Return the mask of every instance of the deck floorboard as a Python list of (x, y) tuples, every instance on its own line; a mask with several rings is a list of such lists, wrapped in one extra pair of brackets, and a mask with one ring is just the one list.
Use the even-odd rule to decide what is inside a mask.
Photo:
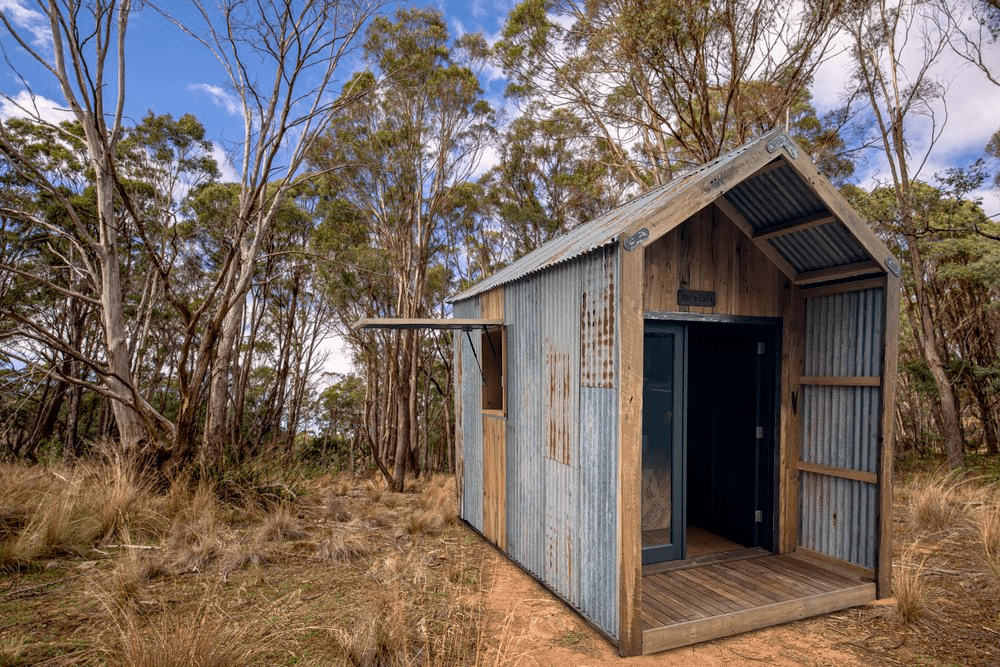
[(707, 563), (643, 576), (643, 653), (651, 653), (838, 610), (869, 602), (875, 598), (875, 584), (846, 570), (838, 571), (831, 567), (819, 567), (792, 554), (748, 554), (749, 558)]

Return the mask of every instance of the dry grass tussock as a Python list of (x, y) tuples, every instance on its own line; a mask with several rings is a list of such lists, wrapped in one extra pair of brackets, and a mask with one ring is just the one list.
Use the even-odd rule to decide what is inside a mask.
[(442, 475), (435, 475), (429, 479), (419, 493), (416, 506), (407, 516), (406, 520), (400, 527), (401, 532), (412, 535), (421, 534), (436, 535), (444, 528), (455, 523), (457, 519), (455, 483), (453, 477)]
[(376, 545), (368, 529), (362, 521), (354, 520), (343, 526), (332, 529), (323, 537), (319, 541), (316, 548), (316, 555), (325, 560), (340, 562), (347, 562), (364, 558), (375, 552)]
[(983, 503), (976, 515), (976, 526), (981, 545), (983, 558), (988, 569), (994, 577), (996, 584), (1000, 584), (1000, 488), (991, 495), (993, 503)]
[[(117, 616), (137, 612), (140, 595), (148, 584), (157, 578), (170, 574), (165, 566), (159, 553), (155, 550), (149, 550), (125, 546), (120, 546), (122, 553), (116, 558), (112, 570), (91, 580), (91, 594), (110, 612)], [(128, 535), (126, 531), (124, 543), (128, 544)]]
[(221, 555), (223, 548), (223, 538), (226, 528), (224, 524), (223, 509), (220, 502), (209, 484), (202, 482), (188, 498), (186, 503), (181, 503), (174, 516), (165, 540), (167, 551), (173, 555), (173, 565), (183, 570), (193, 572), (201, 571)]
[(120, 541), (125, 536), (137, 536), (143, 539), (155, 537), (162, 529), (165, 519), (150, 483), (141, 476), (134, 465), (108, 444), (102, 448), (104, 460), (82, 463), (72, 468), (32, 468), (10, 465), (3, 465), (0, 505), (4, 509), (0, 515), (0, 570), (18, 569), (36, 560), (61, 555), (79, 555), (97, 545)]
[[(485, 636), (487, 612), (478, 587), (483, 570), (469, 569), (469, 564), (461, 561), (454, 563), (441, 579), (432, 580), (427, 564), (397, 557), (388, 557), (372, 568), (371, 574), (381, 577), (368, 601), (358, 611), (348, 628), (334, 629), (331, 633), (338, 652), (338, 661), (348, 665), (422, 666), (431, 667), (461, 664), (504, 664), (500, 661), (486, 662)], [(425, 593), (414, 595), (414, 589), (422, 589)], [(434, 600), (448, 600), (445, 605)]]
[(910, 480), (902, 480), (897, 485), (894, 506), (894, 562), (892, 586), (895, 597), (893, 607), (874, 605), (858, 612), (867, 638), (850, 644), (863, 647), (863, 660), (876, 664), (910, 664), (929, 662), (944, 664), (995, 665), (1000, 659), (997, 637), (1000, 633), (1000, 579), (990, 562), (1000, 551), (1000, 488), (984, 476), (953, 474), (940, 470), (923, 471)]
[(133, 613), (123, 614), (117, 624), (119, 642), (108, 654), (109, 664), (133, 667), (224, 667), (246, 665), (267, 652), (276, 635), (273, 629), (262, 617), (235, 619), (212, 606), (206, 600), (194, 613), (163, 615), (150, 622)]
[(909, 490), (910, 520), (918, 530), (929, 533), (944, 531), (955, 531), (967, 529), (977, 508), (982, 505), (985, 491), (980, 479), (939, 472), (918, 476), (911, 484)]
[(894, 564), (892, 584), (896, 600), (896, 611), (900, 620), (904, 623), (912, 625), (918, 622), (925, 614), (927, 610), (927, 593), (924, 575), (926, 564), (926, 556), (917, 556), (916, 549), (916, 544), (912, 544), (905, 552), (902, 558)]
[(286, 504), (282, 504), (272, 512), (264, 517), (262, 524), (258, 530), (259, 537), (262, 541), (275, 542), (293, 541), (305, 539), (308, 535), (299, 522), (292, 508)]
[(403, 665), (502, 664), (484, 659), (496, 642), (487, 635), (483, 569), (492, 552), (456, 524), (454, 481), (444, 476), (411, 481), (403, 493), (389, 492), (382, 481), (344, 475), (310, 483), (307, 496), (264, 507), (246, 507), (210, 486), (177, 479), (168, 488), (148, 486), (129, 464), (114, 454), (70, 468), (0, 466), (0, 561), (7, 592), (32, 591), (13, 605), (0, 606), (0, 664), (33, 664), (57, 655), (69, 662), (130, 665), (333, 664)]

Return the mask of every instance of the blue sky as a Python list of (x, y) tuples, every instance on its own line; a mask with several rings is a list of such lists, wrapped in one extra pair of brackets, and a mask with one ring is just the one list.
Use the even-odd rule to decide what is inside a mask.
[[(151, 110), (158, 114), (193, 114), (205, 125), (208, 137), (216, 146), (216, 159), (224, 159), (226, 147), (242, 139), (243, 119), (226, 93), (226, 77), (211, 53), (147, 6), (131, 16), (128, 34), (126, 114), (136, 121)], [(947, 124), (917, 177), (932, 183), (934, 175), (950, 167), (965, 166), (981, 154), (991, 134), (1000, 128), (1000, 87), (990, 84), (979, 74), (952, 54), (945, 54), (941, 82), (948, 87)], [(51, 120), (67, 116), (52, 76), (22, 56), (5, 31), (0, 39), (5, 54), (16, 66), (23, 81), (9, 68), (0, 66), (0, 117), (21, 115), (12, 101), (30, 105), (25, 84), (34, 92), (40, 112)], [(433, 6), (444, 13), (453, 37), (466, 32), (482, 32), (491, 43), (496, 39), (515, 0), (438, 0)], [(845, 50), (835, 48), (817, 75), (813, 91), (815, 105), (821, 113), (837, 105), (850, 68)], [(30, 8), (36, 0), (0, 0), (0, 10), (15, 24), (25, 29), (41, 50), (51, 49), (44, 41), (46, 25)], [(877, 151), (873, 151), (854, 179), (867, 188), (884, 181), (889, 175)], [(487, 98), (497, 110), (504, 106), (503, 84), (495, 71), (483, 79)], [(986, 214), (1000, 219), (1000, 192), (993, 188), (979, 191)], [(911, 153), (920, 164), (930, 132), (929, 126), (911, 134)], [(362, 64), (356, 58), (345, 61), (334, 91)], [(191, 11), (189, 3), (176, 0), (163, 0), (163, 6), (178, 12)], [(349, 369), (342, 351), (334, 349), (337, 371)], [(993, 47), (993, 62), (1000, 62), (1000, 46)], [(233, 178), (233, 172), (224, 168), (224, 175)], [(487, 154), (483, 168), (488, 167), (491, 157)], [(388, 5), (387, 12), (399, 5)]]
[[(148, 7), (133, 13), (128, 31), (126, 113), (136, 121), (150, 110), (176, 116), (192, 112), (205, 126), (209, 138), (218, 145), (217, 157), (223, 157), (222, 149), (241, 139), (243, 122), (236, 107), (226, 94), (226, 78), (212, 54)], [(952, 166), (964, 166), (980, 155), (991, 134), (1000, 127), (1000, 88), (987, 83), (984, 78), (954, 57), (942, 70), (949, 90), (948, 117), (942, 136), (919, 176), (931, 182), (934, 174)], [(466, 32), (483, 32), (491, 43), (497, 37), (515, 0), (438, 0), (432, 5), (444, 13), (453, 36)], [(821, 112), (837, 105), (848, 69), (845, 53), (834, 51), (818, 74), (813, 92), (815, 104)], [(5, 33), (2, 39), (4, 49), (39, 99), (39, 107), (60, 107), (60, 95), (50, 75), (18, 55), (16, 46)], [(39, 45), (46, 26), (37, 14), (32, 17), (33, 0), (0, 0), (0, 8), (11, 20), (37, 33)], [(25, 86), (9, 68), (0, 68), (0, 92), (26, 103)], [(879, 182), (885, 174), (878, 155), (874, 153), (868, 163), (860, 169), (856, 180), (868, 185)], [(488, 100), (498, 109), (503, 106), (503, 82), (494, 70), (492, 78), (482, 77)], [(995, 190), (980, 192), (988, 215), (1000, 215), (1000, 197)], [(182, 20), (191, 16), (190, 3), (173, 0), (164, 4)], [(350, 76), (362, 63), (350, 58), (342, 67), (341, 82)], [(914, 133), (913, 154), (920, 156), (926, 133)], [(16, 114), (10, 103), (0, 100), (0, 115)], [(388, 5), (387, 12), (400, 5)], [(1000, 60), (1000, 48), (993, 51)]]
[[(184, 34), (151, 8), (145, 7), (131, 15), (127, 36), (129, 46), (126, 55), (126, 115), (137, 121), (150, 110), (158, 114), (170, 113), (175, 117), (191, 112), (204, 124), (209, 138), (221, 147), (242, 139), (243, 121), (238, 109), (226, 93), (226, 76), (212, 55), (192, 38)], [(0, 40), (8, 58), (15, 64), (17, 71), (4, 67), (0, 69), (0, 92), (24, 104), (29, 102), (21, 75), (36, 96), (43, 116), (58, 119), (61, 96), (51, 75), (21, 54), (11, 38), (4, 31)], [(482, 32), (492, 41), (502, 28), (503, 20), (513, 3), (495, 3), (484, 0), (462, 1), (450, 0), (422, 6), (433, 6), (445, 14), (452, 36), (468, 32)], [(36, 36), (35, 45), (45, 50), (41, 37), (47, 26), (34, 9), (32, 0), (0, 0), (0, 9), (14, 22)], [(483, 79), (487, 94), (494, 105), (502, 105), (503, 81)], [(355, 57), (346, 61), (339, 76), (342, 83), (362, 64)], [(191, 11), (186, 2), (163, 3), (183, 21), (185, 11)], [(0, 116), (17, 115), (17, 111), (9, 101), (0, 104)], [(385, 11), (392, 11), (400, 5), (388, 5)], [(339, 82), (332, 89), (339, 92)]]

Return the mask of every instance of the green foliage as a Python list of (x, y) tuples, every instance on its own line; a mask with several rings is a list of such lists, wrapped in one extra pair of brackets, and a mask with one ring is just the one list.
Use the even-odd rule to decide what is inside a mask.
[(721, 0), (687, 0), (669, 3), (658, 0), (608, 0), (558, 3), (526, 0), (513, 9), (495, 50), (509, 81), (507, 94), (525, 105), (527, 114), (546, 119), (557, 109), (584, 123), (587, 135), (605, 142), (611, 162), (635, 184), (648, 186), (666, 182), (685, 169), (703, 164), (765, 131), (789, 122), (791, 130), (818, 156), (830, 157), (827, 167), (833, 175), (844, 176), (851, 166), (838, 154), (842, 148), (832, 118), (818, 119), (808, 103), (808, 90), (814, 68), (821, 58), (843, 3), (809, 3), (798, 11), (793, 3), (777, 0), (760, 3), (734, 3)]

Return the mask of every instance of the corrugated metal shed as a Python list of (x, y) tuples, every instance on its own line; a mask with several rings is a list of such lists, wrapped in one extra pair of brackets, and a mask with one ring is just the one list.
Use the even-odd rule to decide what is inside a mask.
[(668, 205), (672, 197), (688, 188), (711, 179), (716, 173), (749, 149), (754, 144), (749, 144), (739, 149), (675, 179), (664, 185), (648, 191), (623, 205), (568, 232), (519, 259), (465, 291), (453, 297), (452, 301), (457, 302), (479, 294), (500, 285), (504, 285), (547, 268), (571, 260), (584, 254), (617, 242), (621, 233), (632, 226), (646, 219)]
[[(804, 373), (808, 376), (842, 378), (879, 376), (882, 371), (884, 288), (872, 288), (806, 299), (806, 317)], [(801, 457), (804, 462), (864, 473), (877, 473), (882, 390), (872, 386), (804, 386), (803, 391), (802, 445)], [(875, 567), (876, 503), (876, 484), (869, 482), (804, 472), (801, 477), (800, 542), (806, 548), (868, 568)]]
[(799, 273), (849, 265), (868, 260), (883, 261), (886, 257), (874, 257), (843, 221), (835, 218), (833, 212), (778, 151), (773, 152), (773, 160), (753, 175), (726, 189), (722, 173), (749, 151), (761, 144), (784, 146), (795, 153), (799, 150), (787, 136), (777, 132), (772, 132), (709, 163), (645, 193), (595, 219), (581, 225), (528, 254), (452, 298), (455, 303), (620, 241), (622, 234), (668, 208), (692, 190), (716, 189), (748, 223), (755, 237), (788, 227), (802, 221), (825, 216), (830, 218), (826, 224), (789, 230), (787, 234), (754, 242), (769, 244)]
[[(780, 387), (776, 387), (776, 448), (791, 457), (789, 475), (775, 473), (775, 490), (762, 511), (783, 512), (775, 523), (774, 551), (796, 551), (876, 577), (881, 594), (887, 593), (891, 566), (891, 487), (883, 438), (891, 438), (891, 402), (896, 334), (893, 301), (898, 267), (887, 250), (786, 135), (775, 131), (561, 236), (453, 298), (455, 318), (497, 317), (503, 326), (505, 411), (483, 406), (482, 333), (456, 336), (462, 458), (462, 518), (619, 644), (623, 656), (642, 651), (648, 634), (653, 647), (666, 647), (669, 628), (645, 627), (665, 620), (646, 615), (640, 510), (642, 419), (641, 405), (643, 348), (636, 342), (650, 316), (693, 323), (704, 317), (722, 327), (762, 317), (781, 318)], [(713, 295), (712, 305), (684, 306), (679, 295), (685, 288)], [(718, 636), (707, 624), (684, 642)], [(753, 622), (777, 622), (768, 615)]]

